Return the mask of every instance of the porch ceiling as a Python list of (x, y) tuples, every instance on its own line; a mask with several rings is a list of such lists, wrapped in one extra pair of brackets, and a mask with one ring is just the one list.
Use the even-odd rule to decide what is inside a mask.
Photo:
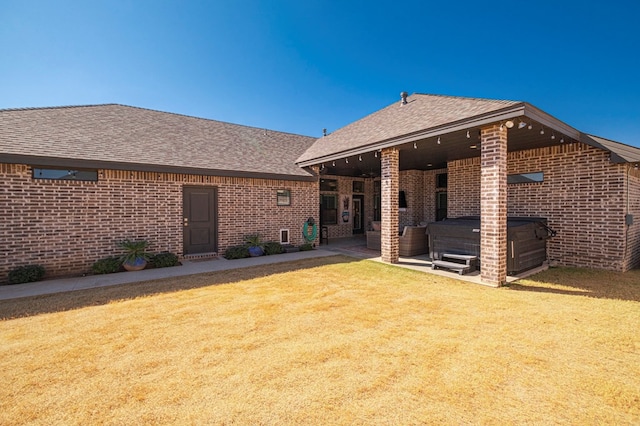
[[(452, 131), (448, 133), (416, 139), (396, 146), (400, 151), (399, 170), (427, 170), (442, 169), (447, 167), (447, 162), (480, 156), (480, 127), (472, 127), (468, 129)], [(539, 148), (562, 144), (575, 143), (576, 139), (529, 118), (523, 117), (514, 119), (514, 127), (508, 130), (508, 152)], [(380, 177), (380, 153), (376, 157), (377, 148), (360, 154), (346, 156), (321, 163), (320, 175), (334, 175), (356, 177)], [(525, 123), (524, 127), (518, 128), (521, 122)]]

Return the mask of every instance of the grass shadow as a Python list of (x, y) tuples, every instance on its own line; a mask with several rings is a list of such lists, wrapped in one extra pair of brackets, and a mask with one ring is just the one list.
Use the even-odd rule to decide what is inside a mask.
[(624, 273), (618, 272), (580, 268), (559, 267), (546, 270), (524, 279), (518, 280), (507, 285), (511, 290), (558, 294), (640, 302), (640, 269), (635, 269)]
[(0, 300), (0, 320), (5, 320), (49, 313), (59, 312), (106, 304), (116, 301), (125, 300), (210, 286), (229, 284), (240, 281), (253, 279), (281, 273), (290, 272), (318, 267), (326, 265), (357, 262), (362, 260), (347, 256), (338, 255), (326, 257), (315, 258), (248, 267), (190, 275), (124, 284), (27, 297), (15, 299)]

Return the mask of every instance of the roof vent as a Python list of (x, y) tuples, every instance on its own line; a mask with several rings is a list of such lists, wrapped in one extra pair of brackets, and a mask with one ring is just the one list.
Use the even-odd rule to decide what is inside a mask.
[(401, 104), (403, 105), (407, 104), (407, 99), (408, 93), (403, 91), (400, 94), (402, 100)]

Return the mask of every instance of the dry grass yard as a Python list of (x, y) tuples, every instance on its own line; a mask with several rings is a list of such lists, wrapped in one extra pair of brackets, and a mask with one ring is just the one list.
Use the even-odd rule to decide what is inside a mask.
[(0, 424), (68, 425), (109, 424), (391, 424), (640, 424), (640, 270), (624, 274), (555, 268), (503, 289), (494, 289), (377, 263), (338, 256), (327, 258), (63, 294), (0, 302), (0, 393)]

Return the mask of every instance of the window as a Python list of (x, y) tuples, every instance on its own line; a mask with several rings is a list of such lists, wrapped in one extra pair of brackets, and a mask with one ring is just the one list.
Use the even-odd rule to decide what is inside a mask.
[(543, 172), (536, 172), (534, 173), (530, 173), (516, 174), (508, 175), (507, 179), (507, 183), (510, 184), (536, 183), (543, 182), (544, 179)]
[(49, 169), (33, 168), (33, 179), (40, 179), (63, 180), (90, 181), (98, 181), (98, 174), (97, 170), (80, 170), (58, 169)]
[(338, 184), (337, 180), (327, 179), (321, 179), (320, 182), (320, 191), (324, 191), (337, 192), (338, 190)]
[(447, 173), (436, 174), (436, 188), (447, 188), (448, 178), (448, 177)]
[(290, 206), (291, 204), (291, 195), (290, 190), (287, 190), (283, 189), (281, 190), (277, 190), (277, 205), (280, 206)]
[(321, 223), (324, 225), (332, 225), (338, 223), (337, 219), (338, 215), (337, 214), (338, 210), (337, 195), (327, 195), (321, 194), (321, 206), (320, 210), (321, 218)]
[(353, 181), (352, 190), (355, 193), (364, 193), (364, 182), (362, 181)]

